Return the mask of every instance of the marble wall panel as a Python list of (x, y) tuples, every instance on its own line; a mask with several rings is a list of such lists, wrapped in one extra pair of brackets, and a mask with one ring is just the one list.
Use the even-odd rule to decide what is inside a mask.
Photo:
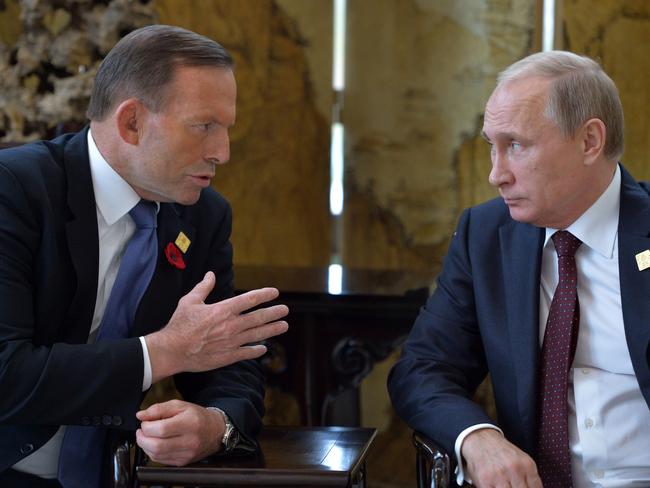
[[(235, 2), (226, 0), (194, 1), (188, 9), (187, 3), (170, 0), (157, 0), (156, 6), (161, 22), (179, 25), (212, 37), (229, 49), (236, 61), (236, 76), (238, 83), (238, 109), (237, 122), (232, 131), (231, 163), (218, 169), (214, 185), (232, 203), (234, 214), (233, 241), (236, 264), (313, 265), (327, 264), (329, 257), (328, 181), (329, 177), (329, 128), (322, 109), (317, 110), (305, 50), (305, 41), (296, 23), (277, 3), (270, 0), (246, 0)], [(314, 16), (331, 15), (324, 6), (324, 13), (311, 11)], [(318, 4), (312, 3), (313, 9), (318, 9)]]
[(529, 0), (500, 1), (496, 0), (462, 1), (418, 0), (359, 0), (349, 4), (348, 71), (344, 115), (348, 169), (346, 173), (347, 208), (345, 217), (343, 255), (345, 264), (376, 267), (419, 268), (440, 261), (460, 210), (477, 199), (494, 195), (487, 185), (489, 155), (475, 141), (480, 129), (483, 107), (494, 85), (496, 75), (501, 69), (529, 52), (533, 37), (535, 4)]
[(639, 0), (625, 0), (594, 2), (583, 0), (564, 0), (562, 13), (564, 48), (598, 59), (619, 88), (625, 116), (625, 152), (621, 160), (637, 179), (650, 179), (650, 85), (647, 81), (650, 77), (650, 56), (647, 51), (650, 40), (650, 2)]

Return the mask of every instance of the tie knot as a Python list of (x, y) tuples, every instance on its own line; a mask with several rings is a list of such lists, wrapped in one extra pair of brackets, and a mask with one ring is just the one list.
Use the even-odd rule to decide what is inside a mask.
[(157, 224), (157, 205), (153, 202), (144, 200), (140, 200), (139, 202), (129, 213), (135, 223), (137, 228), (141, 229), (146, 228), (156, 228)]
[(569, 232), (567, 231), (557, 231), (552, 237), (556, 250), (558, 257), (562, 257), (567, 256), (573, 257), (576, 251), (582, 243), (579, 239)]

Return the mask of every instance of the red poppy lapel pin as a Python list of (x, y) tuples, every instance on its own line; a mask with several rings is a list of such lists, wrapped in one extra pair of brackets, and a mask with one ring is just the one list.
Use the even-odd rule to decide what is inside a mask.
[(183, 254), (186, 253), (191, 243), (190, 239), (182, 232), (180, 232), (174, 243), (169, 242), (165, 248), (165, 255), (170, 264), (178, 269), (185, 269), (186, 265), (183, 258)]

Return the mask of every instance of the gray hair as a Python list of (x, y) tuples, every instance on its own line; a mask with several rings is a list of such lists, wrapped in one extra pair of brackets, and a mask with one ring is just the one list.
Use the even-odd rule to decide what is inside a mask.
[(221, 45), (211, 39), (188, 30), (173, 26), (161, 25), (150, 25), (133, 31), (120, 40), (111, 50), (103, 60), (96, 75), (86, 116), (91, 120), (102, 121), (108, 116), (118, 103), (132, 97), (141, 100), (147, 108), (155, 112), (162, 109), (166, 101), (167, 87), (173, 78), (176, 68), (180, 66), (209, 67), (232, 69), (234, 64), (231, 56)]
[(532, 76), (536, 76), (552, 80), (549, 90), (549, 97), (545, 111), (545, 115), (557, 124), (564, 136), (571, 137), (588, 120), (594, 118), (600, 119), (606, 127), (606, 137), (604, 149), (604, 156), (611, 160), (618, 160), (624, 152), (624, 120), (623, 111), (618, 91), (614, 83), (597, 62), (587, 57), (564, 51), (551, 51), (533, 54), (513, 64), (500, 73), (497, 79), (497, 86), (513, 81)]

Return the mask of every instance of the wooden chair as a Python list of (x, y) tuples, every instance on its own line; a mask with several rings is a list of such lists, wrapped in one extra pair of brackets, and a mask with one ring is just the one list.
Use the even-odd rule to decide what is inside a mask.
[(416, 449), (416, 471), (418, 488), (448, 488), (451, 484), (450, 479), (452, 471), (452, 461), (447, 453), (432, 440), (419, 432), (415, 431), (413, 434), (413, 443)]

